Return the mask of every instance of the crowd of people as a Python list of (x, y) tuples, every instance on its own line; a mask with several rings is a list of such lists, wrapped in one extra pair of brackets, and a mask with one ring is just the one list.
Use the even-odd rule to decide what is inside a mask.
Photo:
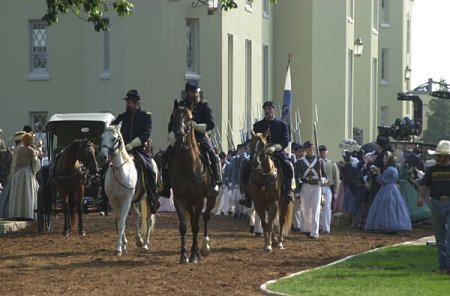
[(11, 150), (4, 145), (3, 139), (0, 153), (7, 153), (10, 157), (3, 157), (1, 165), (2, 182), (0, 185), (0, 213), (2, 218), (13, 220), (34, 220), (36, 217), (37, 198), (39, 187), (37, 175), (41, 168), (42, 150), (39, 146), (34, 144), (34, 136), (29, 126), (25, 126), (22, 131), (16, 132), (13, 138), (14, 145)]
[[(449, 229), (450, 222), (448, 177), (450, 164), (450, 142), (441, 140), (435, 152), (429, 152), (436, 156), (436, 163), (427, 170), (419, 155), (420, 151), (401, 151), (397, 157), (390, 144), (388, 137), (379, 135), (374, 145), (362, 148), (354, 140), (345, 140), (340, 144), (342, 160), (336, 161), (328, 159), (328, 147), (308, 141), (301, 143), (289, 142), (288, 125), (276, 117), (276, 105), (268, 100), (263, 106), (265, 117), (253, 125), (254, 132), (265, 133), (268, 143), (265, 153), (271, 154), (277, 161), (282, 172), (282, 198), (279, 202), (294, 203), (293, 231), (305, 234), (310, 239), (318, 239), (320, 235), (331, 234), (334, 213), (348, 213), (352, 218), (352, 227), (358, 230), (385, 233), (396, 233), (412, 230), (412, 223), (432, 218), (439, 252), (440, 269), (446, 273), (450, 268)], [(208, 102), (201, 99), (198, 82), (190, 80), (185, 84), (186, 98), (180, 103), (192, 109), (195, 135), (210, 166), (212, 173), (211, 190), (218, 191), (220, 203), (212, 210), (215, 215), (228, 215), (248, 221), (250, 232), (260, 237), (263, 232), (260, 221), (253, 204), (247, 193), (247, 184), (250, 170), (249, 165), (252, 156), (250, 139), (225, 153), (214, 148), (207, 132), (214, 128), (212, 109)], [(34, 145), (32, 132), (21, 131), (16, 134), (11, 166), (5, 188), (0, 184), (1, 197), (4, 217), (16, 219), (34, 219), (39, 185), (35, 176), (41, 166), (39, 160), (41, 153)], [(170, 187), (168, 166), (173, 154), (174, 137), (170, 120), (168, 131), (170, 144), (163, 158), (162, 170), (163, 188), (157, 193), (155, 176), (148, 153), (145, 152), (144, 145), (150, 138), (152, 122), (150, 114), (140, 108), (141, 96), (137, 90), (129, 90), (125, 97), (126, 111), (118, 116), (114, 123), (122, 122), (121, 132), (123, 133), (127, 151), (133, 152), (144, 165), (149, 192), (148, 196), (152, 212), (156, 212), (160, 206), (158, 196), (170, 197)], [(7, 150), (4, 142), (0, 140), (0, 150)], [(292, 153), (286, 153), (289, 143)]]

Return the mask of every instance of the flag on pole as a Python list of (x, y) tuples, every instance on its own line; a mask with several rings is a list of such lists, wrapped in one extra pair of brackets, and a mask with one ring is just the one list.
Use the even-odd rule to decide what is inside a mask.
[[(292, 97), (291, 84), (290, 63), (290, 56), (289, 58), (286, 76), (285, 81), (285, 85), (283, 98), (282, 115), (282, 120), (285, 121), (289, 128), (290, 128), (290, 122), (291, 124), (290, 116), (292, 105)], [(291, 138), (290, 132), (289, 130), (289, 135)]]

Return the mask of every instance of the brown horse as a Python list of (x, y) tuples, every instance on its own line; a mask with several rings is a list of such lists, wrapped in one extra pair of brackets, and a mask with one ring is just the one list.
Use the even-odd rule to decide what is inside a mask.
[(189, 260), (190, 263), (197, 263), (200, 258), (198, 247), (197, 238), (199, 230), (199, 220), (204, 204), (204, 198), (207, 198), (207, 204), (205, 212), (203, 213), (204, 229), (203, 243), (201, 250), (201, 255), (208, 256), (210, 251), (208, 233), (208, 222), (211, 216), (210, 211), (215, 206), (216, 194), (210, 193), (210, 185), (212, 176), (207, 166), (203, 161), (199, 147), (195, 137), (193, 126), (192, 114), (189, 108), (180, 106), (175, 99), (172, 115), (173, 130), (176, 140), (174, 147), (174, 155), (169, 165), (169, 179), (172, 186), (174, 197), (174, 202), (179, 220), (179, 230), (181, 238), (181, 254), (179, 262), (182, 264), (187, 262), (187, 254), (185, 237), (187, 230), (186, 221), (189, 217), (193, 236), (193, 238)]
[(82, 203), (86, 181), (91, 176), (98, 173), (98, 169), (95, 149), (92, 143), (86, 139), (76, 139), (63, 149), (61, 153), (56, 156), (56, 161), (52, 172), (58, 189), (59, 195), (62, 200), (62, 206), (64, 214), (64, 235), (68, 236), (73, 228), (76, 229), (76, 225), (78, 225), (79, 234), (84, 237), (85, 233), (82, 217), (83, 210)]
[[(275, 164), (271, 156), (265, 152), (267, 147), (267, 142), (266, 140), (267, 134), (257, 133), (256, 135), (252, 130), (252, 158), (250, 162), (251, 171), (248, 186), (249, 197), (253, 200), (256, 211), (261, 219), (262, 228), (263, 228), (265, 241), (263, 251), (266, 253), (272, 253), (272, 243), (282, 249), (284, 248), (282, 243), (284, 238), (288, 233), (291, 227), (293, 218), (292, 203), (286, 204), (282, 198), (281, 187), (282, 182), (281, 177), (281, 172)], [(278, 215), (280, 228), (277, 239), (274, 234), (274, 221)]]

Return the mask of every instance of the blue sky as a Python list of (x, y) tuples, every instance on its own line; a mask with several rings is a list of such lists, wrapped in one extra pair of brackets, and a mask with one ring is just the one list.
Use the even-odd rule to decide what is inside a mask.
[(450, 0), (415, 0), (413, 5), (412, 20), (412, 33), (411, 80), (411, 87), (412, 89), (428, 81), (428, 78), (433, 78), (434, 81), (439, 81), (442, 77), (448, 83), (450, 83), (450, 23), (449, 19), (450, 11)]

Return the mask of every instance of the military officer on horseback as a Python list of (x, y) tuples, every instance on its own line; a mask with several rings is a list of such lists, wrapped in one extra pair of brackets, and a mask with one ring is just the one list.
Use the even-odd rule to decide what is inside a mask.
[(140, 104), (141, 97), (138, 90), (133, 90), (128, 91), (125, 97), (122, 99), (126, 101), (126, 111), (118, 115), (116, 119), (111, 123), (115, 125), (122, 122), (121, 128), (121, 132), (125, 143), (125, 147), (127, 151), (132, 153), (138, 161), (143, 167), (147, 185), (147, 197), (149, 201), (151, 212), (155, 214), (160, 205), (159, 199), (156, 193), (156, 174), (151, 165), (151, 157), (145, 150), (145, 143), (149, 141), (152, 127), (152, 119), (149, 113), (141, 109)]
[[(200, 88), (197, 80), (188, 80), (185, 85), (185, 91), (186, 95), (185, 99), (179, 102), (179, 105), (190, 109), (192, 113), (196, 140), (201, 147), (203, 156), (208, 160), (205, 162), (209, 164), (213, 175), (212, 190), (217, 194), (222, 183), (222, 179), (220, 169), (220, 161), (214, 150), (213, 146), (210, 139), (206, 133), (214, 128), (215, 124), (213, 119), (211, 107), (207, 101), (200, 98)], [(168, 127), (169, 134), (168, 139), (170, 143), (163, 158), (162, 171), (162, 176), (164, 188), (158, 195), (169, 197), (171, 185), (170, 186), (168, 169), (170, 161), (174, 152), (173, 146), (175, 141), (172, 124), (172, 117)]]
[[(270, 101), (266, 101), (263, 106), (265, 117), (261, 120), (256, 122), (253, 127), (253, 131), (256, 133), (264, 133), (269, 130), (267, 138), (268, 146), (266, 153), (272, 154), (274, 158), (278, 160), (280, 164), (284, 181), (282, 186), (284, 199), (286, 203), (294, 201), (294, 195), (292, 190), (293, 168), (289, 156), (284, 150), (287, 146), (289, 142), (289, 137), (287, 124), (283, 121), (275, 117), (275, 107), (274, 103)], [(249, 164), (243, 168), (242, 175), (244, 181), (247, 185), (250, 175), (250, 171)], [(246, 193), (239, 203), (244, 204), (248, 207), (251, 207), (251, 201)]]

